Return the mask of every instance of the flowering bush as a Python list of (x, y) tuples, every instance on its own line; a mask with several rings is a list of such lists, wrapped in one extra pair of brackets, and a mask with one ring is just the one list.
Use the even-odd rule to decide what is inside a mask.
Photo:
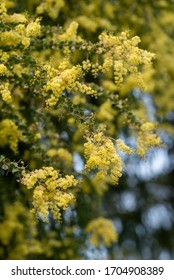
[[(146, 113), (142, 113), (141, 102), (132, 95), (134, 89), (150, 92), (149, 79), (154, 86), (154, 99), (159, 104), (156, 92), (160, 88), (165, 88), (163, 83), (156, 84), (159, 73), (154, 74), (153, 63), (158, 66), (160, 62), (155, 56), (155, 47), (145, 49), (140, 46), (141, 39), (131, 31), (127, 31), (128, 26), (123, 25), (124, 31), (115, 27), (115, 15), (121, 8), (121, 1), (117, 1), (115, 7), (112, 1), (104, 1), (105, 10), (100, 7), (100, 1), (82, 1), (71, 4), (64, 0), (46, 1), (26, 1), (26, 6), (20, 11), (17, 1), (1, 1), (0, 8), (0, 75), (1, 79), (0, 90), (0, 166), (3, 180), (1, 212), (4, 218), (0, 223), (1, 228), (0, 241), (0, 255), (4, 258), (21, 259), (26, 258), (78, 258), (89, 245), (90, 239), (94, 246), (98, 247), (102, 244), (108, 247), (118, 240), (116, 229), (109, 218), (102, 218), (102, 199), (110, 185), (114, 189), (126, 168), (121, 155), (145, 157), (149, 149), (161, 146), (161, 141), (156, 130), (157, 125), (149, 119)], [(134, 137), (132, 142), (127, 141), (127, 135)], [(81, 199), (86, 202), (82, 211)], [(136, 16), (132, 16), (130, 20), (137, 22)], [(76, 11), (76, 5), (79, 5), (79, 16)], [(23, 11), (28, 8), (33, 15)], [(3, 227), (8, 234), (4, 235)], [(84, 218), (83, 210), (87, 211)], [(29, 245), (24, 246), (26, 240)]]

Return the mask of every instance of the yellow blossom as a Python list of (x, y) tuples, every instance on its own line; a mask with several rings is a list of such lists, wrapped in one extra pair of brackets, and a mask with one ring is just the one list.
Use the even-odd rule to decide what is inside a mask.
[(101, 217), (98, 218), (93, 220), (89, 222), (86, 228), (86, 232), (90, 234), (90, 241), (94, 246), (98, 247), (102, 244), (103, 244), (109, 247), (115, 242), (118, 240), (118, 236), (116, 231), (111, 220)]
[(1, 84), (0, 87), (0, 93), (2, 97), (2, 100), (7, 103), (11, 103), (12, 102), (12, 98), (11, 93), (9, 89), (9, 84), (7, 83), (3, 84)]
[(27, 37), (23, 37), (21, 42), (24, 47), (27, 48), (29, 47), (30, 43), (30, 39)]
[(106, 178), (102, 180), (96, 176), (93, 176), (89, 181), (89, 177), (88, 179), (83, 179), (82, 182), (82, 189), (84, 193), (89, 193), (94, 192), (98, 194), (96, 195), (103, 196), (106, 191), (108, 190), (108, 183), (110, 182), (109, 178)]
[(124, 80), (127, 76), (131, 74), (136, 75), (137, 79), (138, 85), (142, 85), (142, 77), (140, 74), (138, 67), (140, 65), (149, 65), (155, 56), (154, 54), (141, 49), (138, 46), (140, 40), (138, 36), (136, 36), (129, 38), (129, 32), (122, 32), (119, 36), (115, 36), (111, 34), (106, 34), (108, 33), (104, 32), (99, 36), (100, 49), (104, 54), (104, 62), (102, 66), (102, 71), (108, 75), (113, 67), (114, 80), (118, 90), (122, 85)]
[(108, 100), (106, 101), (100, 106), (98, 111), (97, 114), (96, 113), (98, 119), (102, 121), (106, 120), (109, 121), (113, 121), (114, 117), (116, 113), (114, 109), (113, 110), (112, 105), (110, 101), (111, 100)]
[(26, 36), (29, 37), (34, 37), (34, 38), (40, 35), (41, 33), (41, 29), (40, 20), (38, 17), (36, 20), (29, 23), (26, 28)]
[(7, 74), (8, 73), (8, 69), (7, 68), (4, 64), (0, 64), (0, 75), (2, 76)]
[(133, 151), (129, 146), (125, 145), (122, 139), (117, 139), (116, 141), (117, 147), (119, 150), (127, 154), (132, 154), (133, 152)]
[(96, 170), (96, 174), (97, 178), (99, 178), (103, 179), (109, 176), (111, 179), (112, 183), (117, 184), (119, 179), (122, 175), (122, 163), (121, 159), (117, 153), (115, 148), (112, 142), (108, 137), (104, 136), (103, 132), (99, 132), (94, 135), (95, 136), (89, 137), (88, 136), (87, 141), (84, 145), (85, 149), (86, 164), (85, 167), (85, 171), (88, 172), (91, 170)]
[(21, 37), (16, 31), (12, 30), (8, 31), (5, 31), (1, 33), (0, 38), (0, 45), (4, 44), (9, 45), (17, 45), (15, 44), (20, 43)]
[(153, 131), (155, 128), (155, 124), (150, 122), (145, 122), (147, 123), (142, 124), (140, 128), (140, 130), (138, 134), (137, 143), (137, 154), (141, 156), (144, 156), (147, 151), (151, 148), (155, 147), (159, 147), (161, 145), (161, 141), (160, 137), (156, 135)]
[(72, 165), (72, 156), (71, 154), (67, 149), (63, 148), (56, 149), (52, 148), (54, 149), (50, 149), (47, 151), (47, 155), (51, 157), (55, 157), (59, 159), (62, 163), (69, 167)]
[(90, 17), (83, 15), (81, 15), (77, 17), (76, 20), (79, 24), (82, 27), (92, 32), (95, 32), (96, 31), (98, 26), (97, 27), (97, 23), (94, 19), (88, 18)]
[(85, 71), (89, 71), (89, 69), (90, 69), (92, 65), (89, 59), (85, 60), (82, 62), (82, 66)]
[(102, 86), (107, 90), (111, 92), (113, 92), (117, 90), (117, 87), (112, 81), (108, 80), (103, 80), (102, 82)]
[[(14, 203), (6, 204), (4, 211), (4, 220), (0, 222), (0, 242), (3, 246), (4, 254), (8, 247), (8, 259), (17, 260), (21, 259), (25, 259), (28, 254), (36, 253), (36, 252), (40, 253), (44, 252), (40, 242), (36, 237), (37, 232), (36, 231), (36, 223), (33, 218), (33, 216), (28, 210), (28, 209), (23, 206), (21, 202), (17, 201)], [(10, 245), (13, 243), (13, 246)]]
[(144, 131), (149, 131), (154, 130), (156, 126), (154, 125), (156, 124), (149, 122), (145, 122), (147, 123), (143, 123), (141, 126), (141, 130)]
[(67, 90), (71, 90), (76, 92), (80, 92), (88, 95), (93, 95), (95, 92), (91, 87), (85, 84), (79, 82), (79, 80), (83, 75), (82, 69), (80, 65), (76, 65), (69, 69), (65, 69), (62, 71), (54, 70), (54, 68), (50, 67), (44, 67), (44, 69), (48, 72), (48, 76), (51, 76), (44, 88), (47, 93), (50, 89), (52, 91), (52, 95), (47, 99), (47, 105), (51, 107), (55, 105), (59, 99), (62, 93), (65, 89)]
[(9, 145), (11, 150), (15, 153), (17, 153), (18, 143), (18, 142), (23, 140), (22, 134), (18, 129), (18, 128), (14, 122), (12, 120), (8, 119), (5, 119), (0, 122), (0, 146), (3, 147), (6, 145)]
[(6, 15), (7, 11), (5, 3), (0, 3), (0, 13), (1, 17), (5, 15)]
[(26, 67), (24, 67), (20, 64), (15, 64), (13, 68), (13, 72), (19, 77), (22, 77), (22, 74), (29, 74), (28, 68)]
[(5, 15), (3, 18), (4, 21), (6, 22), (21, 23), (26, 23), (27, 21), (26, 17), (25, 16), (25, 15), (18, 13), (14, 13), (11, 15)]
[(86, 100), (86, 98), (81, 96), (81, 95), (78, 94), (74, 96), (72, 101), (74, 105), (75, 104), (76, 105), (81, 104), (85, 104)]
[(64, 5), (65, 4), (64, 0), (43, 0), (41, 4), (37, 7), (36, 12), (39, 14), (41, 14), (45, 12), (54, 20), (56, 19), (61, 9)]
[(75, 21), (71, 22), (71, 23), (65, 33), (64, 33), (60, 35), (59, 36), (59, 40), (66, 41), (82, 41), (82, 39), (78, 36), (77, 35), (78, 23)]
[(9, 54), (8, 53), (1, 50), (0, 51), (0, 57), (2, 62), (3, 60), (3, 62), (7, 60), (9, 58)]
[(44, 221), (48, 221), (49, 209), (52, 213), (54, 218), (58, 220), (62, 219), (60, 211), (61, 209), (65, 210), (68, 208), (69, 204), (76, 200), (73, 193), (68, 192), (68, 189), (72, 187), (77, 185), (78, 181), (71, 175), (66, 175), (64, 178), (60, 176), (60, 173), (52, 167), (44, 167), (41, 169), (37, 169), (29, 173), (23, 172), (22, 174), (21, 183), (29, 189), (33, 189), (33, 208), (32, 212), (43, 217)]

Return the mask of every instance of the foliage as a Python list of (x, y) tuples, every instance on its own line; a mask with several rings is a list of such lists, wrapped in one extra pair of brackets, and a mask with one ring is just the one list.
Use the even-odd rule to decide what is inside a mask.
[[(108, 190), (112, 189), (117, 193), (117, 185), (126, 168), (124, 158), (135, 157), (139, 162), (151, 148), (163, 146), (158, 133), (157, 119), (150, 119), (144, 103), (134, 93), (151, 94), (156, 109), (156, 116), (162, 116), (166, 122), (168, 112), (173, 109), (172, 102), (164, 103), (164, 92), (167, 99), (172, 97), (173, 66), (170, 58), (173, 52), (170, 21), (166, 17), (171, 14), (170, 1), (158, 1), (158, 4), (146, 4), (135, 1), (67, 1), (63, 0), (49, 1), (3, 1), (0, 5), (0, 75), (1, 79), (0, 92), (0, 166), (1, 170), (0, 241), (0, 255), (2, 259), (71, 259), (86, 258), (90, 248), (105, 246), (108, 250), (119, 239), (116, 229), (103, 205)], [(132, 9), (136, 15), (127, 15)], [(160, 45), (156, 43), (156, 39), (160, 40)], [(166, 83), (168, 88), (166, 93)]]

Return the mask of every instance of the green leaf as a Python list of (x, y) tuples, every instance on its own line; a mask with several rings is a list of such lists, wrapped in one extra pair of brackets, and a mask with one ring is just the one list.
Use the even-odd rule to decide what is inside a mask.
[(6, 159), (5, 157), (4, 162), (8, 164), (11, 163), (11, 160), (7, 158)]
[(13, 174), (19, 171), (18, 170), (17, 168), (13, 168), (12, 171)]
[(5, 164), (3, 164), (1, 168), (4, 170), (8, 170), (10, 168)]
[(6, 158), (2, 155), (0, 155), (0, 161), (4, 160)]

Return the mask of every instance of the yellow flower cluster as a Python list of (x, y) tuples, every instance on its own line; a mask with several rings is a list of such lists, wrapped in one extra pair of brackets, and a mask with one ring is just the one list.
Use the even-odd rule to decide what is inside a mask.
[[(17, 260), (21, 259), (25, 259), (26, 255), (32, 253), (41, 253), (43, 250), (40, 241), (36, 239), (36, 224), (31, 213), (27, 211), (27, 209), (19, 202), (17, 201), (13, 204), (7, 204), (5, 208), (5, 212), (4, 219), (0, 224), (0, 243), (4, 245), (0, 247), (2, 248), (1, 256), (8, 253), (8, 259)], [(27, 243), (26, 241), (27, 238)]]
[(65, 32), (65, 33), (62, 34), (58, 36), (58, 39), (64, 41), (82, 41), (82, 39), (78, 36), (77, 35), (78, 23), (75, 21), (71, 22), (71, 23)]
[(103, 179), (109, 176), (110, 176), (112, 183), (117, 184), (119, 179), (122, 175), (122, 161), (118, 154), (117, 153), (112, 141), (108, 138), (109, 137), (104, 136), (103, 132), (98, 132), (98, 133), (91, 137), (87, 137), (88, 141), (84, 144), (86, 161), (85, 170), (85, 171), (89, 172), (91, 170), (96, 170), (96, 174), (97, 178), (99, 178)]
[(106, 120), (111, 122), (111, 120), (112, 122), (116, 113), (114, 109), (113, 110), (111, 102), (112, 101), (108, 100), (106, 101), (100, 106), (98, 111), (97, 114), (97, 118), (102, 121), (105, 121)]
[[(49, 79), (48, 79), (47, 83), (44, 88), (46, 92), (50, 91), (51, 90), (52, 91), (52, 95), (47, 99), (47, 105), (51, 107), (52, 106), (54, 106), (57, 102), (60, 96), (64, 90), (71, 90), (76, 92), (80, 92), (89, 95), (93, 95), (95, 92), (91, 87), (85, 84), (79, 82), (79, 79), (83, 76), (82, 67), (79, 65), (75, 66), (71, 68), (62, 70), (61, 71), (53, 68), (43, 68), (47, 71)], [(61, 64), (60, 67), (61, 68)]]
[(22, 74), (24, 74), (28, 75), (29, 73), (29, 69), (26, 67), (24, 67), (20, 64), (15, 64), (13, 68), (13, 73), (15, 73), (18, 77), (22, 77)]
[(102, 243), (107, 246), (109, 247), (110, 246), (119, 239), (116, 231), (111, 220), (102, 217), (98, 217), (100, 218), (95, 219), (90, 222), (89, 223), (86, 228), (86, 232), (90, 234), (90, 241), (94, 246), (99, 247), (101, 244)]
[(7, 61), (8, 57), (9, 59), (9, 54), (8, 53), (1, 50), (0, 51), (0, 60), (3, 62)]
[(7, 45), (12, 46), (21, 43), (26, 49), (30, 44), (30, 38), (35, 38), (41, 34), (41, 30), (40, 19), (38, 18), (27, 23), (27, 20), (25, 16), (21, 14), (14, 13), (13, 15), (8, 15), (4, 9), (4, 11), (0, 16), (4, 22), (13, 22), (18, 24), (14, 26), (14, 28), (8, 31), (1, 32), (0, 39), (0, 45)]
[(95, 32), (97, 29), (98, 25), (96, 21), (92, 19), (89, 18), (89, 16), (81, 15), (76, 18), (76, 19), (78, 23), (79, 23), (82, 28), (89, 30), (92, 32)]
[(42, 14), (46, 12), (49, 16), (51, 18), (54, 20), (57, 18), (61, 9), (65, 4), (64, 0), (45, 0), (41, 1), (42, 3), (38, 6), (36, 10), (37, 14)]
[(108, 189), (108, 184), (106, 183), (109, 183), (109, 178), (104, 178), (106, 179), (101, 180), (96, 176), (94, 176), (91, 180), (92, 187), (94, 188), (96, 193), (100, 196), (104, 195), (104, 194)]
[(41, 169), (37, 169), (29, 173), (23, 172), (21, 182), (23, 184), (29, 189), (34, 189), (33, 194), (33, 213), (40, 215), (44, 221), (48, 221), (49, 209), (52, 213), (54, 218), (61, 221), (61, 215), (60, 210), (66, 210), (71, 202), (75, 201), (75, 198), (73, 194), (68, 192), (68, 189), (72, 187), (77, 185), (78, 181), (72, 176), (66, 175), (65, 178), (61, 177), (58, 171), (51, 167), (44, 167)]
[(126, 76), (127, 72), (128, 72), (122, 61), (116, 61), (118, 62), (114, 62), (113, 69), (114, 67), (114, 79), (115, 83), (119, 88), (122, 85), (124, 76)]
[(115, 117), (117, 113), (115, 109), (113, 109), (111, 101), (108, 99), (102, 103), (98, 109), (97, 113), (96, 111), (96, 116), (99, 121), (103, 124), (105, 124), (107, 128), (107, 132), (109, 136), (115, 135), (115, 131), (116, 132), (114, 123)]
[(4, 64), (0, 64), (0, 76), (3, 76), (8, 74), (8, 69), (7, 68)]
[(87, 194), (95, 192), (93, 193), (95, 193), (100, 197), (104, 195), (104, 194), (108, 189), (108, 185), (110, 182), (109, 178), (106, 178), (102, 180), (95, 175), (91, 179), (87, 178), (84, 178), (81, 182), (82, 189), (83, 193)]
[(141, 125), (137, 140), (137, 154), (141, 156), (144, 156), (147, 151), (151, 148), (154, 147), (158, 147), (161, 145), (161, 141), (160, 137), (156, 135), (153, 131), (155, 128), (155, 124), (150, 122), (147, 122)]
[(131, 154), (134, 153), (132, 149), (128, 146), (125, 144), (124, 143), (122, 139), (117, 139), (116, 141), (117, 147), (119, 150), (127, 154)]
[(25, 15), (23, 14), (17, 13), (13, 13), (15, 14), (9, 15), (7, 14), (7, 10), (4, 10), (4, 12), (1, 16), (2, 20), (6, 22), (15, 23), (26, 23), (27, 21), (27, 19)]
[(103, 88), (111, 92), (113, 92), (117, 90), (117, 85), (116, 87), (115, 83), (110, 80), (106, 80), (108, 79), (104, 80), (103, 80), (101, 84), (102, 84)]
[(27, 37), (31, 37), (35, 38), (38, 37), (41, 33), (41, 32), (40, 17), (39, 19), (38, 17), (35, 21), (31, 21), (26, 27), (26, 35)]
[(11, 93), (9, 89), (9, 85), (8, 83), (4, 83), (3, 85), (3, 82), (0, 86), (0, 93), (2, 97), (2, 100), (7, 103), (11, 103), (12, 102), (12, 98)]
[(0, 146), (3, 147), (6, 145), (9, 145), (11, 150), (15, 153), (17, 153), (18, 149), (18, 143), (19, 141), (23, 141), (23, 137), (21, 132), (19, 131), (17, 126), (12, 120), (8, 119), (5, 119), (0, 122)]
[(76, 93), (73, 97), (72, 101), (74, 105), (83, 104), (87, 103), (86, 102), (86, 100), (85, 96), (81, 96), (80, 94)]
[[(146, 88), (146, 92), (150, 93), (154, 92), (154, 88), (155, 84), (154, 85), (154, 80), (152, 80), (153, 74), (154, 76), (155, 71), (152, 66), (145, 67), (145, 65), (142, 69), (142, 72), (140, 77), (139, 75), (140, 80), (138, 81), (140, 82), (138, 85), (141, 83), (142, 83), (141, 86), (142, 84), (141, 88)], [(132, 91), (133, 89), (137, 87), (137, 77), (136, 75), (132, 75), (128, 77), (127, 78), (123, 84), (120, 91), (120, 95), (122, 96), (127, 95), (127, 93)]]
[(101, 72), (102, 68), (102, 66), (97, 62), (95, 63), (93, 63), (92, 66), (92, 70), (91, 71), (92, 75), (96, 78), (97, 77), (99, 72)]
[(82, 63), (82, 66), (85, 71), (89, 71), (92, 66), (91, 62), (88, 58), (86, 61), (85, 59)]
[(135, 74), (139, 77), (138, 65), (146, 65), (150, 64), (152, 60), (155, 56), (151, 53), (141, 49), (137, 46), (140, 41), (140, 37), (136, 36), (130, 39), (128, 32), (122, 32), (120, 36), (114, 36), (110, 34), (103, 32), (99, 37), (100, 48), (99, 48), (98, 52), (104, 53), (104, 62), (102, 67), (102, 71), (107, 74), (113, 67), (115, 83), (119, 89), (122, 84), (124, 79), (128, 74)]
[(6, 14), (7, 11), (5, 3), (0, 3), (0, 16), (1, 18), (5, 15), (3, 14)]
[(50, 157), (54, 157), (58, 158), (58, 159), (69, 167), (72, 165), (73, 158), (72, 157), (71, 153), (67, 150), (63, 148), (56, 149), (52, 148), (54, 149), (49, 149), (47, 153), (48, 156)]

